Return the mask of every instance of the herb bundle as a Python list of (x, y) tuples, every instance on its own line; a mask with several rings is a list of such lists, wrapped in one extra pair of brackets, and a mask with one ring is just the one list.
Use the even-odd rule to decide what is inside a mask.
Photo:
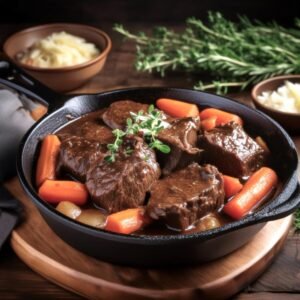
[(250, 21), (246, 16), (240, 16), (236, 23), (226, 19), (219, 12), (209, 12), (207, 24), (196, 18), (189, 18), (186, 22), (186, 27), (183, 32), (177, 33), (164, 27), (157, 27), (153, 29), (152, 35), (148, 36), (144, 33), (133, 34), (120, 25), (115, 25), (113, 29), (126, 37), (135, 41), (137, 45), (136, 69), (142, 71), (159, 72), (163, 77), (168, 70), (179, 70), (192, 73), (205, 72), (216, 79), (210, 84), (198, 82), (194, 88), (204, 90), (214, 88), (220, 93), (225, 93), (231, 87), (238, 87), (242, 89), (270, 77), (283, 74), (300, 73), (300, 19), (295, 20), (296, 29), (287, 29), (274, 22), (267, 24), (256, 21)]
[[(169, 146), (161, 142), (157, 137), (158, 134), (161, 130), (170, 126), (171, 125), (164, 120), (164, 116), (162, 112), (154, 108), (154, 106), (150, 105), (147, 113), (140, 111), (137, 113), (130, 112), (131, 118), (127, 118), (127, 125), (125, 131), (118, 129), (112, 131), (115, 137), (114, 143), (106, 145), (109, 153), (105, 158), (106, 161), (111, 163), (116, 160), (116, 156), (123, 142), (124, 137), (128, 135), (133, 135), (142, 134), (145, 140), (148, 144), (150, 148), (159, 150), (164, 153), (169, 153), (171, 150)], [(126, 154), (130, 154), (132, 151), (132, 149), (125, 149)]]

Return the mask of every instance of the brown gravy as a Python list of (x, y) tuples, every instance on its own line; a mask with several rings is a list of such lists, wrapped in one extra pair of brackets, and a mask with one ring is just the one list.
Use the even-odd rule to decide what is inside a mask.
[[(145, 228), (134, 233), (136, 235), (164, 235), (189, 234), (203, 231), (222, 226), (233, 221), (231, 219), (220, 212), (216, 212), (214, 213), (210, 213), (196, 222), (196, 223), (183, 232), (179, 231), (169, 228), (161, 221), (156, 221), (149, 225)], [(85, 115), (77, 119), (72, 120), (64, 126), (58, 129), (54, 134), (62, 135), (67, 134), (74, 135), (78, 135), (83, 129), (85, 123), (87, 122), (91, 123), (91, 126), (95, 125), (96, 126), (106, 126), (101, 119), (101, 115), (105, 112), (106, 109), (102, 109)], [(280, 190), (280, 186), (279, 184), (275, 191), (274, 191), (265, 199), (259, 204), (260, 208), (263, 202), (263, 205), (271, 200), (275, 194), (277, 194)], [(104, 210), (96, 206), (92, 201), (88, 201), (88, 204), (82, 209), (89, 208), (95, 208), (100, 209), (103, 214), (108, 214)], [(69, 174), (63, 173), (59, 179), (70, 179), (75, 180)]]

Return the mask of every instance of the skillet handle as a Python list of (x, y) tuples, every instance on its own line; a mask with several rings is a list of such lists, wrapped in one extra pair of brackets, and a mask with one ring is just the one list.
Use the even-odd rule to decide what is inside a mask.
[(37, 100), (48, 107), (48, 112), (52, 111), (61, 106), (66, 98), (66, 96), (55, 92), (35, 79), (24, 71), (19, 67), (8, 59), (4, 54), (0, 54), (0, 83), (5, 85), (15, 90), (24, 94), (29, 97)]
[(261, 214), (258, 213), (255, 217), (257, 222), (269, 221), (274, 220), (285, 217), (289, 215), (294, 212), (297, 208), (300, 208), (300, 185), (298, 184), (296, 189), (295, 191), (289, 200), (282, 204), (276, 207), (271, 210)]

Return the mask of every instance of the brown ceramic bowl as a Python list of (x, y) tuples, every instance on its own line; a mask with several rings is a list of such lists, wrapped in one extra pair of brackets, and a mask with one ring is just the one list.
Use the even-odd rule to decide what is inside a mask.
[(277, 110), (269, 107), (261, 103), (256, 97), (260, 95), (265, 91), (270, 91), (277, 90), (277, 88), (283, 85), (286, 80), (297, 83), (300, 83), (300, 75), (287, 75), (281, 76), (271, 78), (263, 81), (259, 83), (254, 86), (251, 93), (255, 107), (264, 112), (277, 121), (287, 130), (292, 133), (300, 133), (300, 113), (290, 113)]
[[(84, 25), (64, 23), (59, 23), (55, 24), (48, 24), (29, 28), (16, 33), (9, 37), (4, 44), (3, 48), (4, 52), (8, 57), (34, 77), (52, 89), (58, 92), (66, 92), (78, 88), (98, 73), (103, 68), (108, 54), (111, 48), (111, 41), (108, 35), (102, 31), (96, 28)], [(95, 44), (100, 51), (100, 54), (95, 58), (86, 62), (72, 66), (56, 68), (44, 68), (27, 65), (19, 62), (16, 57), (17, 54), (23, 51), (37, 41), (49, 35), (54, 32), (59, 32), (64, 31), (83, 38), (90, 42)]]

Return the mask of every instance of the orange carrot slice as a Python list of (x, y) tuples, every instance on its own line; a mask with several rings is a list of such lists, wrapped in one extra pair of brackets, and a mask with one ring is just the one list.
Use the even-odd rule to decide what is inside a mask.
[(78, 182), (72, 181), (63, 181), (45, 180), (39, 189), (38, 193), (40, 197), (45, 201), (53, 204), (57, 204), (63, 201), (68, 201), (80, 206), (80, 205), (84, 205), (87, 201), (88, 197), (88, 193), (86, 188), (84, 184)]
[(225, 175), (223, 175), (224, 186), (225, 194), (226, 197), (229, 198), (233, 196), (239, 192), (242, 188), (243, 186), (240, 182), (238, 178), (233, 177)]
[(267, 167), (262, 167), (251, 176), (245, 184), (241, 191), (235, 196), (224, 206), (223, 211), (234, 219), (240, 219), (248, 213), (262, 201), (268, 194), (276, 185), (278, 181), (278, 178), (275, 172), (271, 169)]
[(229, 123), (230, 122), (234, 122), (240, 125), (243, 125), (243, 123), (242, 119), (238, 116), (234, 114), (229, 113), (218, 109), (212, 108), (207, 108), (200, 112), (200, 119), (203, 120), (214, 117), (216, 117), (216, 126), (217, 126)]
[(56, 162), (60, 147), (61, 143), (57, 136), (55, 135), (47, 135), (43, 140), (38, 160), (37, 164), (36, 177), (36, 182), (37, 186), (40, 186), (46, 179), (50, 179), (51, 180), (55, 179), (55, 174)]
[(215, 129), (217, 117), (211, 117), (206, 119), (205, 118), (202, 122), (201, 120), (201, 125), (204, 130), (208, 131), (213, 129), (214, 127)]
[(106, 230), (111, 231), (116, 233), (129, 234), (140, 229), (145, 225), (149, 223), (149, 219), (145, 216), (145, 210), (142, 208), (131, 208), (133, 209), (128, 209), (115, 213), (112, 214), (107, 217), (107, 222), (105, 228)]
[(186, 117), (195, 117), (199, 116), (199, 112), (198, 107), (194, 104), (189, 103), (177, 100), (164, 98), (163, 98), (156, 100), (156, 104), (159, 109), (163, 111), (167, 114), (173, 117), (183, 118)]

